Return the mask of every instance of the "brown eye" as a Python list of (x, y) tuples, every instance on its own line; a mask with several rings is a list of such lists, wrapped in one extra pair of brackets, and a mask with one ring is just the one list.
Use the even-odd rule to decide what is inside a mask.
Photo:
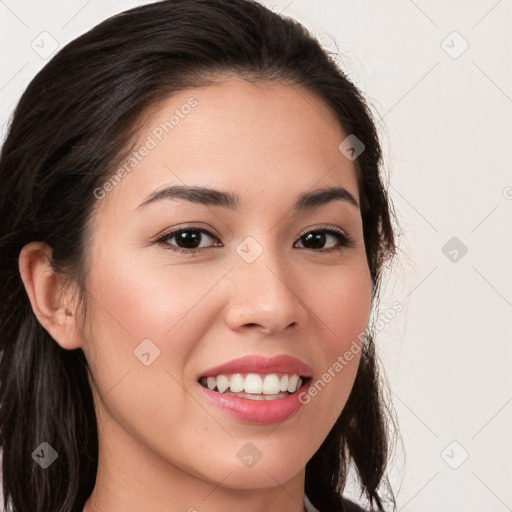
[[(300, 237), (299, 240), (303, 240), (303, 244), (305, 248), (322, 252), (331, 252), (335, 250), (340, 250), (346, 247), (349, 247), (353, 245), (353, 241), (341, 231), (330, 228), (331, 229), (320, 229), (311, 231)], [(331, 247), (324, 249), (323, 247), (329, 239), (329, 237), (338, 241), (338, 247)]]
[[(219, 245), (212, 233), (204, 229), (194, 228), (181, 228), (167, 233), (158, 239), (157, 242), (160, 243), (165, 244), (168, 249), (175, 251), (187, 253), (209, 248), (206, 240), (206, 246), (204, 240), (210, 237), (216, 241), (213, 247), (217, 247)], [(172, 239), (175, 239), (175, 242), (171, 243)]]

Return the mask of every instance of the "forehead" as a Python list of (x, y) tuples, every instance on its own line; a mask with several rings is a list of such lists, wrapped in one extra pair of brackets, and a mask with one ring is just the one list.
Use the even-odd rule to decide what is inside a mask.
[(244, 195), (254, 198), (260, 194), (274, 194), (285, 202), (286, 196), (294, 197), (305, 190), (320, 186), (343, 186), (357, 198), (357, 181), (354, 163), (345, 158), (338, 148), (347, 135), (343, 130), (330, 108), (319, 98), (304, 88), (280, 83), (251, 83), (239, 77), (232, 77), (205, 87), (187, 89), (157, 103), (144, 116), (133, 151), (125, 161), (123, 176), (107, 195), (108, 201), (102, 201), (104, 207), (114, 197), (132, 211), (156, 188), (171, 185), (201, 185), (236, 192), (244, 203)]

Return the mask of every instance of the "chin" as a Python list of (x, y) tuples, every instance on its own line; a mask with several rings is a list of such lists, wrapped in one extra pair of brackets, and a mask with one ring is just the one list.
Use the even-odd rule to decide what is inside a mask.
[(222, 486), (231, 489), (253, 489), (272, 488), (277, 486), (283, 484), (293, 478), (294, 474), (289, 471), (280, 472), (275, 470), (275, 468), (271, 468), (267, 470), (257, 470), (255, 468), (242, 473), (238, 470), (233, 472), (229, 477), (222, 481)]

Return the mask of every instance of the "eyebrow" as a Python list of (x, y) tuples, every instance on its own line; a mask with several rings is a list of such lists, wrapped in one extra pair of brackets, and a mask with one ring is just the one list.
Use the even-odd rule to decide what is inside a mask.
[[(155, 191), (148, 196), (135, 210), (139, 210), (155, 202), (167, 199), (180, 199), (195, 203), (211, 206), (223, 207), (233, 210), (237, 209), (239, 202), (239, 197), (235, 194), (218, 190), (197, 186), (188, 186), (176, 185), (163, 188)], [(344, 188), (340, 187), (325, 187), (318, 189), (306, 192), (298, 196), (294, 205), (294, 210), (301, 211), (316, 207), (322, 206), (333, 201), (343, 201), (359, 209), (359, 205), (353, 195)]]

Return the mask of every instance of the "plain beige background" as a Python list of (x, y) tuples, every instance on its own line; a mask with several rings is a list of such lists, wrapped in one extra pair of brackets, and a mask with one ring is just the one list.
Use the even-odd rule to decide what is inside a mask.
[[(386, 170), (390, 175), (390, 191), (402, 230), (399, 259), (390, 271), (378, 317), (378, 349), (388, 376), (403, 438), (390, 468), (399, 511), (432, 512), (512, 511), (512, 441), (509, 433), (512, 422), (511, 336), (512, 290), (511, 256), (512, 182), (512, 158), (510, 152), (512, 109), (512, 1), (420, 1), (404, 0), (343, 2), (339, 0), (286, 0), (263, 3), (306, 24), (335, 55), (350, 77), (368, 97), (378, 122), (386, 155)], [(0, 124), (3, 139), (11, 112), (25, 87), (54, 51), (110, 15), (148, 1), (50, 0), (46, 2), (5, 0), (0, 3)], [(402, 305), (401, 313), (391, 316), (392, 303)]]

